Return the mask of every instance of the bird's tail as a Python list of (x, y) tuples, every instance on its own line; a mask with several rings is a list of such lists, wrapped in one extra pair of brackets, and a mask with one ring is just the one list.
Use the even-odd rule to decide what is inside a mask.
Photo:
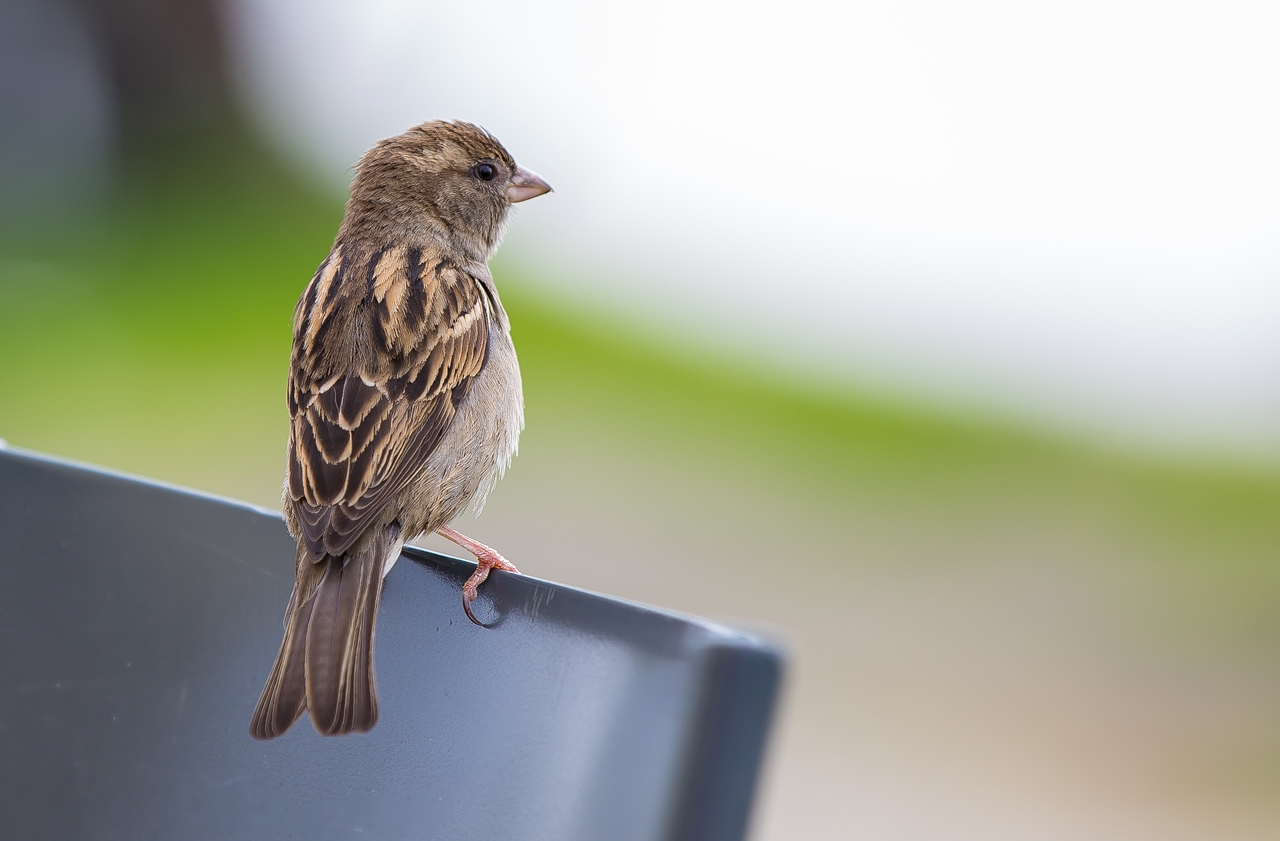
[(381, 593), (384, 563), (393, 546), (398, 546), (394, 525), (374, 539), (363, 540), (349, 552), (338, 557), (328, 555), (314, 563), (300, 544), (298, 559), (298, 581), (287, 612), (284, 639), (253, 716), (250, 732), (257, 739), (270, 739), (283, 734), (307, 709), (317, 731), (326, 736), (368, 731), (378, 722), (378, 707), (373, 661), (375, 620)]

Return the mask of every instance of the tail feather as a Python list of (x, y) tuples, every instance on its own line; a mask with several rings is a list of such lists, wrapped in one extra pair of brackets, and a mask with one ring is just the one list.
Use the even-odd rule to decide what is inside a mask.
[(250, 730), (252, 737), (262, 740), (278, 737), (288, 730), (306, 708), (305, 667), (305, 631), (310, 619), (313, 601), (308, 599), (298, 606), (296, 588), (291, 604), (296, 606), (287, 617), (285, 635), (274, 666), (261, 695), (254, 713)]
[(373, 663), (374, 633), (386, 556), (397, 543), (398, 532), (394, 526), (374, 539), (364, 541), (341, 557), (326, 556), (315, 564), (299, 555), (300, 577), (319, 578), (306, 597), (296, 596), (281, 649), (254, 716), (250, 733), (264, 740), (283, 734), (306, 708), (317, 731), (326, 736), (369, 731), (378, 721), (378, 705)]
[(381, 570), (384, 562), (381, 541), (375, 546), (365, 546), (339, 560), (331, 560), (314, 598), (314, 607), (306, 638), (306, 679), (307, 705), (314, 727), (324, 735), (369, 730), (376, 722), (378, 714), (372, 655), (374, 620), (381, 588)]

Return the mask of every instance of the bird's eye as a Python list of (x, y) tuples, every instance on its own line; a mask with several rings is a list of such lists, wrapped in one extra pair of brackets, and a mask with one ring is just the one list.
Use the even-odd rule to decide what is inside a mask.
[(487, 182), (493, 180), (497, 173), (496, 167), (489, 163), (481, 163), (475, 167), (474, 172), (479, 179)]

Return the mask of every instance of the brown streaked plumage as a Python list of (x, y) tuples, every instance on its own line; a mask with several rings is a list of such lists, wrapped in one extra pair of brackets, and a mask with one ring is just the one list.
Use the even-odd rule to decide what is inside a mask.
[(372, 661), (376, 614), (383, 581), (406, 539), (435, 530), (476, 554), (481, 563), (463, 590), (464, 610), (475, 621), (469, 605), (491, 568), (515, 570), (501, 555), (446, 526), (470, 503), (478, 504), (512, 458), (523, 418), (520, 378), (507, 318), (486, 265), (503, 232), (511, 204), (548, 192), (546, 182), (523, 170), (491, 135), (471, 124), (431, 122), (379, 143), (362, 158), (335, 243), (296, 307), (287, 401), (291, 420), (284, 502), (286, 524), (298, 541), (294, 590), (285, 616), (285, 637), (250, 724), (254, 738), (281, 736), (306, 709), (316, 730), (327, 736), (369, 730), (379, 717)]

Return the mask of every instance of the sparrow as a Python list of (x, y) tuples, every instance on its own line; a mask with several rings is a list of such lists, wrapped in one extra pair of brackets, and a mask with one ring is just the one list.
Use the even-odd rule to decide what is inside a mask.
[(295, 308), (287, 401), (291, 420), (283, 501), (286, 526), (296, 540), (295, 583), (285, 614), (283, 640), (249, 728), (258, 740), (281, 736), (306, 710), (316, 730), (325, 736), (369, 731), (379, 719), (374, 667), (375, 623), (383, 581), (407, 540), (433, 531), (462, 546), (480, 561), (462, 591), (464, 612), (479, 625), (470, 607), (491, 569), (519, 571), (495, 551), (447, 526), (468, 505), (478, 507), (513, 458), (524, 419), (521, 380), (507, 316), (487, 265), (504, 232), (512, 205), (551, 191), (546, 181), (520, 167), (495, 137), (472, 123), (430, 121), (376, 144), (359, 161), (337, 237)]

